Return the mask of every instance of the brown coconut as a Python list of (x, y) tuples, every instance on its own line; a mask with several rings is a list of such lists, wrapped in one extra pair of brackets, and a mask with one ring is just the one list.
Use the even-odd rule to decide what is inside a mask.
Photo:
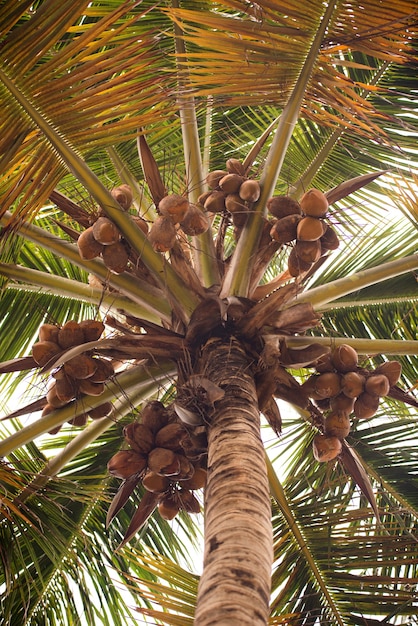
[(297, 231), (298, 225), (301, 220), (301, 216), (297, 214), (291, 214), (277, 220), (271, 228), (270, 233), (271, 238), (281, 244), (288, 243), (296, 239), (297, 235)]
[(181, 488), (178, 492), (177, 496), (180, 503), (182, 509), (189, 513), (193, 513), (195, 514), (199, 513), (201, 509), (200, 504), (195, 495), (191, 491), (187, 489)]
[(171, 497), (164, 498), (158, 505), (158, 511), (162, 518), (168, 521), (174, 519), (180, 510), (179, 506), (175, 500)]
[(114, 367), (111, 361), (107, 359), (101, 358), (95, 358), (96, 364), (96, 369), (94, 373), (89, 379), (93, 382), (105, 382), (111, 378), (114, 374)]
[(358, 354), (354, 348), (347, 344), (341, 344), (335, 348), (332, 352), (331, 358), (335, 368), (340, 372), (344, 373), (351, 371), (355, 371), (358, 365)]
[(182, 486), (187, 489), (192, 490), (202, 489), (206, 486), (207, 478), (207, 470), (203, 468), (199, 467), (194, 469), (194, 473), (192, 477), (186, 480), (182, 481)]
[(342, 376), (341, 383), (341, 389), (344, 394), (349, 398), (355, 398), (359, 396), (364, 390), (365, 383), (365, 379), (362, 375), (357, 372), (347, 372)]
[(349, 418), (347, 414), (343, 411), (333, 411), (327, 415), (324, 421), (324, 430), (326, 435), (329, 436), (336, 437), (341, 440), (345, 439), (348, 435), (350, 431), (351, 427), (351, 423)]
[(83, 331), (78, 322), (70, 320), (64, 324), (58, 333), (58, 343), (62, 349), (67, 349), (74, 346), (84, 343), (84, 335)]
[(140, 216), (134, 216), (130, 215), (132, 220), (145, 235), (147, 235), (149, 231), (149, 227), (148, 224), (145, 219), (144, 219)]
[(208, 217), (205, 211), (204, 211), (195, 204), (190, 203), (187, 211), (184, 217), (180, 223), (181, 228), (186, 235), (193, 236), (197, 236), (202, 234), (208, 230), (209, 226), (209, 222)]
[(84, 394), (95, 397), (104, 394), (105, 387), (104, 383), (100, 382), (93, 382), (89, 379), (83, 379), (79, 381), (79, 391)]
[(83, 380), (88, 378), (92, 376), (95, 371), (97, 366), (96, 359), (86, 354), (81, 354), (65, 362), (63, 366), (66, 375), (77, 380)]
[(231, 158), (226, 161), (226, 168), (228, 172), (229, 173), (233, 173), (237, 174), (241, 176), (245, 176), (246, 172), (246, 170), (242, 162), (239, 160), (235, 158)]
[(204, 203), (204, 207), (207, 211), (212, 213), (223, 212), (225, 209), (225, 199), (226, 195), (223, 191), (219, 190), (214, 190), (207, 198)]
[(373, 373), (374, 375), (381, 374), (385, 375), (389, 382), (390, 387), (391, 387), (397, 384), (399, 380), (401, 375), (402, 367), (401, 363), (394, 361), (387, 361), (376, 368)]
[(58, 344), (58, 338), (59, 326), (52, 324), (45, 323), (41, 325), (39, 329), (39, 342), (48, 341)]
[(150, 470), (166, 476), (176, 476), (180, 471), (180, 461), (178, 456), (174, 451), (163, 448), (155, 448), (148, 454), (148, 465)]
[(318, 218), (312, 217), (307, 216), (302, 218), (298, 223), (297, 228), (297, 238), (304, 241), (313, 241), (319, 239), (323, 234), (325, 230), (325, 226), (323, 222)]
[(93, 420), (102, 418), (110, 414), (113, 408), (113, 404), (110, 402), (106, 402), (94, 408), (88, 410), (88, 416)]
[(293, 214), (301, 215), (302, 211), (300, 206), (298, 202), (289, 196), (283, 195), (281, 196), (274, 196), (267, 201), (267, 208), (270, 213), (276, 218), (280, 219)]
[(341, 379), (340, 375), (334, 372), (325, 372), (315, 377), (315, 391), (318, 397), (323, 398), (331, 398), (338, 395), (341, 391)]
[(121, 274), (128, 268), (129, 260), (129, 254), (127, 246), (123, 241), (119, 241), (111, 245), (105, 246), (102, 253), (103, 262), (110, 271), (116, 274)]
[(126, 184), (121, 185), (116, 187), (111, 190), (111, 195), (119, 204), (124, 210), (128, 210), (131, 205), (133, 200), (133, 196), (132, 191), (130, 186)]
[(348, 415), (353, 411), (354, 407), (355, 398), (349, 397), (343, 393), (341, 393), (336, 396), (330, 399), (330, 407), (332, 411), (340, 412), (344, 412)]
[(222, 178), (219, 182), (219, 186), (224, 193), (227, 194), (234, 193), (238, 193), (241, 186), (244, 181), (243, 177), (237, 174), (233, 173), (229, 173)]
[(158, 216), (155, 220), (148, 234), (148, 238), (153, 248), (157, 252), (164, 253), (171, 249), (174, 245), (176, 241), (176, 230), (173, 221), (169, 218), (162, 216)]
[(164, 493), (169, 487), (171, 483), (169, 479), (165, 476), (160, 475), (154, 472), (149, 471), (142, 479), (142, 483), (145, 489), (153, 493)]
[(224, 170), (215, 170), (213, 171), (208, 173), (207, 177), (206, 178), (206, 182), (210, 189), (216, 189), (219, 185), (220, 180), (226, 175), (228, 174), (228, 172)]
[(130, 450), (121, 450), (114, 455), (109, 461), (107, 465), (109, 473), (118, 478), (125, 479), (136, 474), (142, 473), (145, 469), (147, 464), (146, 457)]
[(381, 397), (385, 396), (389, 393), (390, 387), (389, 381), (387, 377), (383, 374), (373, 374), (368, 378), (366, 379), (365, 386), (365, 391), (372, 395), (375, 395)]
[(173, 224), (180, 223), (184, 218), (189, 207), (189, 202), (187, 198), (183, 196), (176, 194), (171, 194), (166, 196), (161, 199), (158, 205), (158, 209), (161, 215), (172, 220)]
[(109, 218), (105, 217), (99, 217), (93, 225), (93, 234), (96, 241), (100, 243), (104, 246), (112, 245), (119, 241), (121, 235), (118, 228)]
[(378, 409), (379, 403), (379, 396), (370, 394), (365, 391), (355, 400), (354, 407), (354, 413), (357, 418), (362, 419), (366, 419), (370, 418), (374, 416)]
[(154, 448), (154, 435), (149, 427), (142, 423), (137, 422), (133, 422), (124, 427), (123, 432), (124, 438), (133, 449), (143, 454), (147, 454)]
[(340, 439), (336, 437), (326, 435), (319, 433), (314, 437), (313, 442), (313, 451), (314, 457), (317, 461), (322, 462), (326, 462), (334, 460), (342, 451), (342, 444)]
[(91, 226), (81, 232), (77, 240), (77, 244), (79, 252), (81, 258), (85, 260), (89, 260), (93, 259), (97, 257), (101, 254), (103, 248), (103, 244), (96, 240), (93, 233), (93, 227)]
[(32, 347), (32, 355), (35, 361), (40, 367), (44, 367), (48, 362), (60, 353), (62, 349), (59, 345), (54, 342), (50, 341), (42, 341), (35, 343)]
[(338, 236), (333, 227), (327, 224), (325, 230), (323, 234), (320, 238), (321, 249), (323, 254), (329, 250), (334, 250), (338, 248), (340, 243)]
[(169, 419), (169, 415), (165, 407), (160, 401), (154, 400), (155, 401), (148, 402), (142, 410), (141, 419), (141, 423), (145, 425), (155, 434), (163, 427), (168, 423)]
[(79, 322), (79, 326), (82, 330), (84, 339), (84, 343), (85, 342), (95, 341), (99, 339), (104, 331), (105, 327), (103, 323), (99, 320), (88, 319)]
[(182, 450), (181, 441), (187, 433), (183, 425), (178, 422), (173, 422), (168, 424), (162, 428), (156, 433), (155, 440), (155, 446), (158, 447), (170, 449), (176, 451)]
[(252, 179), (248, 179), (243, 182), (240, 187), (238, 192), (241, 199), (248, 202), (253, 203), (257, 202), (259, 198), (261, 193), (261, 189), (258, 181)]
[(328, 210), (328, 202), (326, 197), (324, 193), (317, 189), (312, 188), (305, 193), (300, 200), (300, 205), (304, 214), (308, 216), (317, 217), (317, 218), (325, 216)]
[(295, 253), (299, 259), (306, 263), (312, 264), (320, 258), (321, 254), (321, 248), (319, 240), (311, 241), (307, 241), (297, 240), (294, 247)]

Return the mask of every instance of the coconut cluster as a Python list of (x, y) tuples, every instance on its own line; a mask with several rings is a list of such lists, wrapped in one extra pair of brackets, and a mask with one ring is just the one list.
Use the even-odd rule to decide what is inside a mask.
[(267, 209), (276, 219), (270, 231), (271, 238), (281, 244), (289, 244), (294, 242), (288, 260), (288, 269), (290, 274), (295, 277), (309, 270), (315, 262), (319, 260), (327, 251), (337, 249), (339, 245), (339, 239), (334, 229), (326, 220), (329, 205), (325, 194), (317, 189), (312, 188), (303, 195), (299, 202), (288, 196), (274, 196), (267, 201)]
[[(77, 399), (81, 400), (83, 396), (100, 396), (105, 390), (105, 384), (114, 374), (114, 369), (111, 361), (94, 355), (92, 351), (87, 351), (67, 360), (63, 365), (53, 371), (46, 396), (47, 404), (43, 407), (42, 417), (57, 409)], [(70, 320), (61, 327), (53, 324), (43, 324), (39, 330), (39, 341), (32, 346), (32, 356), (39, 367), (45, 367), (56, 357), (70, 348), (89, 342), (98, 340), (104, 331), (104, 324), (97, 320), (86, 320), (79, 322)], [(108, 415), (112, 409), (112, 404), (107, 402), (92, 409), (81, 413), (69, 422), (74, 425), (81, 426), (85, 424), (88, 418), (97, 419)], [(58, 432), (59, 428), (52, 432)]]
[(121, 479), (129, 479), (136, 475), (146, 490), (158, 495), (158, 509), (161, 516), (169, 521), (174, 518), (181, 509), (189, 513), (200, 513), (200, 505), (193, 491), (204, 487), (206, 483), (206, 470), (204, 466), (207, 445), (205, 433), (190, 433), (160, 401), (152, 401), (145, 406), (142, 412), (141, 421), (131, 423), (124, 427), (123, 434), (129, 448), (118, 452), (108, 461), (108, 471), (114, 476)]
[(208, 229), (209, 225), (208, 219), (205, 212), (201, 207), (189, 202), (187, 198), (178, 194), (169, 194), (162, 198), (158, 204), (157, 208), (158, 216), (154, 221), (149, 232), (148, 237), (155, 251), (163, 253), (169, 251), (176, 243), (179, 228), (185, 235), (194, 236), (202, 234)]
[(248, 177), (245, 167), (242, 162), (235, 158), (231, 158), (226, 161), (226, 170), (215, 170), (208, 173), (206, 181), (210, 190), (199, 197), (199, 202), (209, 213), (223, 213), (229, 215), (234, 227), (234, 235), (237, 240), (248, 218), (248, 214), (253, 208), (260, 196), (260, 186), (257, 180)]
[[(79, 253), (82, 259), (89, 260), (99, 257), (102, 257), (104, 263), (109, 270), (114, 273), (119, 274), (123, 272), (128, 268), (130, 253), (130, 248), (116, 224), (104, 214), (103, 210), (99, 209), (91, 226), (85, 229), (79, 236), (77, 242)], [(114, 188), (111, 192), (112, 195), (119, 204), (122, 210), (129, 211), (133, 198), (131, 188), (125, 184)], [(131, 218), (146, 235), (148, 231), (148, 224), (140, 215), (131, 215)]]
[(358, 419), (364, 419), (371, 418), (378, 410), (380, 399), (388, 394), (390, 390), (399, 380), (401, 373), (401, 364), (395, 361), (388, 361), (370, 371), (358, 366), (358, 354), (352, 347), (346, 344), (341, 344), (318, 360), (315, 367), (317, 371), (302, 386), (303, 391), (324, 411), (324, 432), (316, 435), (313, 442), (313, 450), (315, 458), (319, 461), (331, 461), (341, 453), (343, 440), (348, 436), (351, 428), (351, 415)]

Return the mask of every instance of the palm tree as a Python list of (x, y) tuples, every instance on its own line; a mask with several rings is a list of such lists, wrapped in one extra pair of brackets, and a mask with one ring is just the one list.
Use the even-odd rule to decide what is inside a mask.
[[(1, 171), (2, 387), (5, 418), (0, 441), (2, 605), (5, 624), (76, 624), (82, 613), (87, 624), (133, 624), (140, 613), (165, 624), (394, 624), (416, 619), (418, 573), (416, 451), (416, 267), (416, 201), (413, 46), (417, 16), (415, 2), (375, 3), (250, 2), (229, 0), (219, 3), (25, 0), (0, 6)], [(191, 568), (189, 553), (200, 537), (192, 514), (199, 511), (204, 477), (204, 563), (200, 580)], [(354, 379), (362, 386), (356, 393), (346, 391)]]

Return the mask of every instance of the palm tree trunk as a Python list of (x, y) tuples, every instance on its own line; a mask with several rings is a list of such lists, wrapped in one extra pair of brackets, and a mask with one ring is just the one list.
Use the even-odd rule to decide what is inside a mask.
[(233, 338), (227, 342), (214, 338), (204, 347), (201, 364), (201, 372), (209, 379), (225, 390), (225, 397), (216, 404), (216, 410), (208, 429), (208, 479), (205, 495), (205, 546), (203, 571), (199, 586), (195, 619), (195, 626), (222, 625), (235, 626), (265, 626), (268, 620), (272, 558), (272, 536), (270, 499), (263, 446), (260, 434), (260, 420), (254, 381), (248, 358), (238, 341)]

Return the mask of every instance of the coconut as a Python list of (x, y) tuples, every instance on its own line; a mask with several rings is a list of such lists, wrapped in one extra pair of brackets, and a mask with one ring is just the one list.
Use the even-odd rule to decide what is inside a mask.
[(319, 239), (323, 234), (325, 230), (325, 225), (320, 219), (313, 217), (303, 217), (298, 223), (297, 228), (297, 238), (304, 241), (313, 241)]
[(288, 243), (296, 239), (297, 235), (297, 230), (298, 224), (302, 218), (300, 215), (295, 214), (291, 214), (277, 220), (273, 225), (270, 231), (271, 238), (281, 244)]
[(316, 460), (320, 462), (327, 462), (333, 460), (341, 453), (342, 449), (342, 444), (340, 439), (336, 437), (322, 434), (318, 433), (314, 438), (313, 443), (313, 453)]
[(375, 415), (378, 409), (379, 403), (379, 396), (370, 394), (364, 390), (356, 400), (354, 406), (354, 413), (357, 418), (362, 419), (366, 419), (370, 418)]
[(341, 440), (345, 439), (348, 435), (350, 431), (351, 427), (350, 419), (347, 414), (343, 411), (333, 411), (327, 415), (324, 421), (324, 426), (325, 434), (328, 436), (336, 437)]
[(226, 175), (228, 174), (228, 172), (223, 170), (215, 170), (213, 171), (208, 173), (207, 177), (206, 178), (206, 182), (210, 189), (216, 189), (219, 185), (220, 180)]
[(92, 376), (96, 370), (97, 364), (96, 359), (86, 354), (81, 354), (65, 362), (63, 366), (65, 373), (72, 378), (79, 380), (83, 380), (88, 378)]
[(35, 343), (32, 347), (32, 355), (34, 360), (40, 367), (44, 367), (48, 362), (60, 353), (62, 349), (59, 345), (54, 342), (50, 341), (42, 341)]
[(145, 470), (147, 464), (146, 457), (130, 450), (121, 450), (114, 455), (108, 462), (107, 466), (109, 473), (118, 478), (125, 479), (137, 474), (139, 474)]
[(315, 391), (317, 395), (321, 398), (330, 398), (338, 395), (341, 391), (341, 379), (340, 375), (334, 372), (326, 372), (316, 376), (315, 381)]
[(169, 479), (165, 476), (160, 475), (154, 472), (149, 471), (142, 479), (142, 483), (145, 489), (153, 493), (164, 493), (169, 487), (171, 483)]
[(328, 352), (319, 357), (318, 359), (315, 363), (315, 368), (318, 373), (329, 372), (334, 370), (334, 367), (331, 360), (331, 354), (332, 353)]
[(379, 366), (374, 370), (373, 375), (382, 374), (386, 376), (389, 382), (390, 387), (395, 386), (399, 381), (402, 369), (402, 365), (396, 361), (387, 361)]
[(154, 250), (161, 253), (166, 252), (172, 248), (176, 241), (176, 229), (171, 219), (163, 216), (159, 216), (155, 220), (148, 234), (148, 238)]
[(332, 411), (341, 412), (345, 412), (348, 416), (353, 410), (354, 406), (355, 398), (349, 397), (343, 393), (341, 393), (336, 396), (330, 399), (330, 407)]
[(99, 396), (104, 393), (105, 387), (104, 383), (100, 382), (93, 382), (89, 379), (82, 379), (79, 383), (79, 390), (80, 392), (90, 396)]
[(58, 397), (64, 404), (69, 402), (75, 398), (77, 394), (78, 390), (78, 385), (75, 379), (68, 377), (62, 367), (53, 375), (56, 381), (55, 390)]
[(299, 259), (306, 263), (312, 264), (320, 258), (321, 254), (321, 249), (320, 244), (318, 240), (312, 241), (307, 241), (297, 240), (294, 247), (295, 253)]
[(95, 358), (96, 364), (96, 369), (93, 375), (88, 379), (94, 382), (105, 382), (111, 378), (114, 374), (114, 367), (111, 361), (107, 359), (101, 358)]
[(385, 396), (389, 393), (390, 387), (389, 381), (387, 377), (383, 374), (373, 374), (368, 378), (366, 379), (365, 386), (365, 391), (372, 395), (375, 395), (381, 397)]
[(77, 240), (77, 244), (79, 252), (81, 258), (85, 260), (89, 260), (93, 259), (97, 257), (102, 253), (103, 245), (95, 239), (93, 232), (93, 227), (91, 226), (81, 232)]
[(39, 329), (39, 342), (48, 341), (58, 344), (58, 338), (59, 326), (52, 324), (42, 324)]
[(300, 206), (298, 202), (289, 196), (284, 195), (280, 196), (275, 196), (271, 198), (267, 201), (267, 208), (270, 213), (277, 218), (280, 219), (293, 214), (301, 215), (302, 211)]
[(74, 346), (84, 343), (84, 335), (83, 331), (78, 322), (70, 320), (64, 324), (58, 333), (58, 343), (62, 349), (67, 349)]
[(125, 439), (133, 449), (143, 454), (147, 454), (154, 448), (154, 434), (149, 427), (142, 423), (137, 422), (133, 422), (124, 427), (123, 434)]
[(145, 235), (147, 235), (149, 231), (149, 227), (147, 222), (140, 216), (134, 216), (130, 215), (132, 220)]
[(180, 472), (180, 463), (178, 455), (174, 451), (163, 448), (155, 448), (148, 454), (148, 465), (150, 470), (166, 476), (174, 476)]
[(223, 212), (225, 209), (225, 192), (218, 190), (214, 190), (207, 198), (204, 203), (204, 208), (209, 212), (215, 213), (218, 212)]
[(202, 489), (206, 486), (207, 478), (207, 470), (198, 466), (194, 471), (194, 473), (192, 477), (186, 480), (182, 481), (182, 486), (187, 489), (192, 490)]
[(329, 250), (336, 250), (339, 246), (339, 240), (338, 236), (332, 226), (331, 227), (328, 223), (323, 234), (320, 238), (320, 241), (322, 253), (324, 253)]
[(305, 193), (300, 200), (300, 205), (304, 214), (308, 216), (317, 217), (317, 218), (325, 216), (328, 210), (328, 202), (326, 197), (324, 193), (317, 189), (313, 188)]
[(243, 177), (235, 173), (231, 173), (224, 176), (219, 182), (219, 186), (224, 193), (227, 194), (234, 193), (238, 193), (241, 186), (244, 181)]
[(105, 217), (99, 217), (93, 225), (92, 227), (95, 240), (105, 246), (111, 245), (119, 241), (121, 235), (118, 228), (109, 218)]
[(357, 372), (347, 372), (342, 376), (341, 383), (341, 389), (344, 394), (349, 398), (356, 398), (364, 391), (365, 379), (362, 375)]
[(209, 221), (206, 212), (204, 211), (195, 204), (190, 203), (187, 211), (184, 217), (180, 223), (181, 228), (185, 234), (191, 236), (195, 236), (200, 235), (207, 231), (209, 227)]
[(156, 433), (155, 440), (155, 446), (158, 447), (170, 449), (176, 451), (182, 450), (181, 439), (185, 436), (187, 432), (183, 426), (183, 425), (178, 422), (173, 422), (168, 424), (162, 428)]
[(226, 161), (226, 168), (229, 173), (233, 173), (237, 174), (241, 176), (245, 176), (246, 172), (246, 170), (242, 162), (235, 158), (231, 158)]
[(334, 365), (337, 370), (343, 373), (351, 371), (355, 371), (358, 365), (358, 355), (355, 349), (349, 345), (345, 344), (341, 344), (335, 348), (332, 352), (331, 358)]
[(85, 426), (87, 422), (87, 415), (84, 413), (82, 413), (69, 420), (69, 424), (79, 427)]
[(126, 184), (121, 185), (111, 190), (111, 194), (113, 198), (117, 201), (124, 210), (128, 210), (132, 203), (133, 199), (133, 195), (130, 186)]
[(129, 261), (129, 253), (126, 245), (123, 241), (119, 241), (111, 245), (105, 246), (102, 253), (103, 262), (110, 271), (116, 274), (121, 274), (127, 269)]
[(57, 394), (55, 380), (52, 385), (50, 387), (48, 391), (46, 396), (47, 402), (49, 405), (55, 408), (59, 408), (63, 406), (68, 403), (68, 401), (60, 399)]
[(106, 402), (92, 409), (88, 410), (88, 416), (92, 419), (99, 419), (104, 417), (110, 414), (113, 408), (113, 404), (110, 402)]
[(260, 196), (261, 192), (260, 186), (258, 181), (249, 179), (244, 181), (241, 185), (239, 189), (239, 195), (242, 200), (252, 203), (257, 202)]
[(176, 501), (171, 497), (167, 497), (162, 500), (158, 505), (158, 509), (159, 513), (163, 519), (168, 520), (168, 521), (174, 519), (180, 509)]
[(233, 215), (236, 213), (244, 214), (247, 215), (249, 210), (247, 205), (244, 200), (240, 198), (239, 194), (235, 193), (231, 194), (228, 194), (225, 199), (225, 206), (228, 211)]
[(298, 276), (302, 273), (307, 272), (311, 267), (313, 263), (306, 262), (301, 259), (297, 254), (295, 247), (293, 247), (288, 258), (288, 270), (290, 275), (294, 277)]
[(168, 218), (172, 220), (173, 224), (176, 224), (182, 221), (189, 207), (189, 202), (187, 198), (183, 196), (176, 194), (171, 194), (166, 196), (161, 199), (158, 205), (158, 209), (161, 215)]
[(84, 339), (84, 343), (85, 342), (95, 341), (99, 339), (104, 331), (105, 327), (103, 323), (99, 320), (88, 319), (79, 322), (79, 326), (82, 330)]
[(160, 401), (154, 400), (146, 404), (142, 411), (141, 418), (141, 423), (145, 425), (155, 434), (168, 423), (169, 419), (169, 415), (165, 407)]
[(201, 508), (200, 509), (200, 504), (195, 495), (191, 491), (187, 489), (181, 488), (178, 492), (177, 496), (182, 508), (187, 512), (196, 514), (200, 512)]

